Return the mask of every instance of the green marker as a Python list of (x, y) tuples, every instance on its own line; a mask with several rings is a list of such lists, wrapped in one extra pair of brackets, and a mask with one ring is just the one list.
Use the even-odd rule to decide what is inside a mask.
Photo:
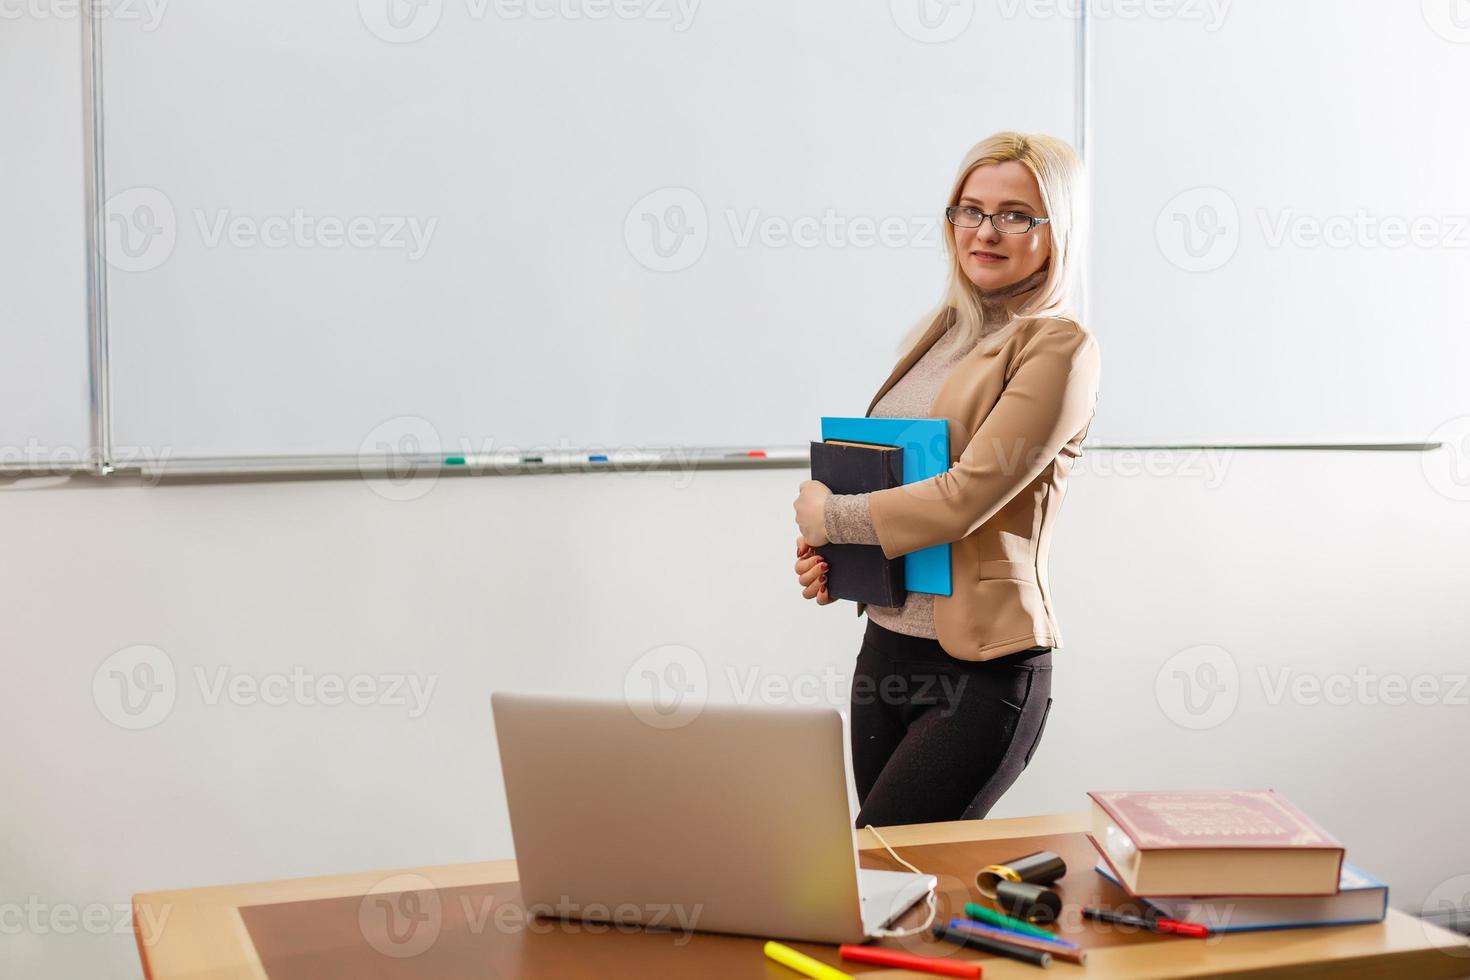
[(1008, 929), (1053, 940), (1057, 938), (1056, 934), (1038, 926), (1020, 919), (1001, 913), (972, 902), (965, 905), (965, 914), (973, 919)]
[(445, 465), (465, 465), (466, 463), (465, 457), (461, 456), (450, 456), (445, 459)]

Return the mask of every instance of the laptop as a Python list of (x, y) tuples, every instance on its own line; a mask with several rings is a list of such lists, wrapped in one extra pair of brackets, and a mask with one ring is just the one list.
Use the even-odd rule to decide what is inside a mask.
[(848, 790), (843, 716), (832, 707), (704, 705), (695, 716), (670, 724), (655, 704), (564, 695), (496, 692), (491, 697), (521, 890), (527, 913), (682, 931), (711, 932), (828, 943), (858, 943), (875, 936), (938, 886), (934, 875), (859, 868)]

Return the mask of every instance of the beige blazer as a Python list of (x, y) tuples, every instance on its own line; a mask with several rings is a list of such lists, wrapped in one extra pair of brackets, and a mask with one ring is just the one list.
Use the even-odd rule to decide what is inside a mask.
[[(935, 398), (932, 415), (949, 421), (951, 468), (931, 479), (873, 493), (869, 499), (873, 526), (885, 555), (892, 558), (941, 543), (951, 543), (952, 596), (934, 596), (934, 622), (939, 643), (951, 657), (980, 662), (1036, 646), (1061, 647), (1062, 639), (1054, 613), (1047, 573), (1048, 548), (1069, 475), (1096, 409), (1100, 362), (1096, 338), (1071, 320), (1047, 319), (1014, 322), (1002, 333), (977, 346), (954, 366)], [(867, 415), (888, 390), (945, 333), (949, 320), (939, 317), (915, 346), (901, 359), (868, 407)]]

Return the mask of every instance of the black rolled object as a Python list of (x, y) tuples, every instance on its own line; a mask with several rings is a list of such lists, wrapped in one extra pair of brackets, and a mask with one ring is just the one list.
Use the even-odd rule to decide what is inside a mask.
[(1041, 885), (1050, 885), (1065, 875), (1067, 870), (1064, 860), (1054, 852), (1041, 851), (999, 864), (987, 866), (977, 873), (976, 879), (977, 887), (984, 896), (997, 898), (997, 886), (1001, 881), (1024, 882)]
[(1054, 890), (1038, 884), (1001, 880), (997, 885), (996, 901), (1010, 915), (1029, 922), (1041, 924), (1055, 922), (1060, 915), (1063, 904), (1060, 895)]

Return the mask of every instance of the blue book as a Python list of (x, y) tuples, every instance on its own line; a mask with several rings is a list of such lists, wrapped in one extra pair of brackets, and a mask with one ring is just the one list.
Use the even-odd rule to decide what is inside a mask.
[[(949, 469), (949, 426), (945, 419), (920, 419), (853, 417), (821, 417), (821, 440), (842, 440), (903, 448), (903, 484), (912, 483), (936, 476)], [(950, 544), (941, 544), (904, 555), (905, 588), (909, 591), (948, 596), (952, 595)]]
[[(1275, 896), (1143, 897), (1139, 899), (1166, 917), (1201, 925), (1220, 933), (1380, 922), (1386, 917), (1388, 903), (1388, 886), (1345, 861), (1341, 868), (1338, 894), (1323, 896)], [(1100, 861), (1095, 870), (1110, 880), (1121, 885), (1104, 863)]]

